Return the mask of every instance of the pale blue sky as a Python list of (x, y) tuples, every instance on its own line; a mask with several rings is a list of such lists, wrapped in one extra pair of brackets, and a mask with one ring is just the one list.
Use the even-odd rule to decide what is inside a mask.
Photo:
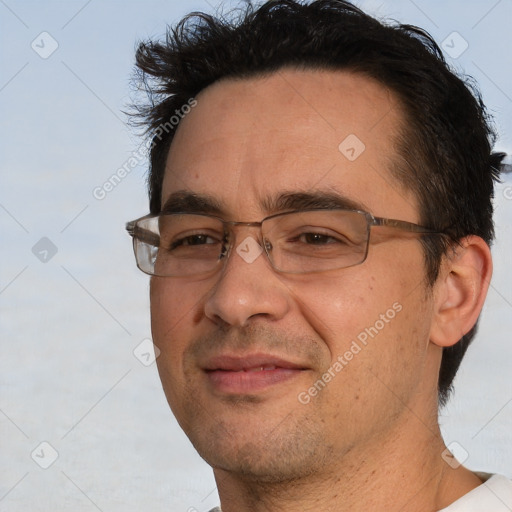
[[(146, 510), (207, 510), (217, 502), (212, 473), (187, 442), (168, 409), (154, 366), (144, 367), (131, 352), (150, 335), (146, 277), (136, 270), (123, 222), (146, 213), (145, 164), (139, 165), (103, 200), (95, 199), (92, 192), (121, 167), (141, 143), (126, 125), (123, 113), (129, 99), (129, 83), (136, 41), (164, 34), (166, 23), (175, 23), (186, 11), (215, 9), (215, 1), (30, 1), (0, 0), (0, 166), (0, 225), (2, 229), (0, 287), (2, 357), (0, 361), (0, 435), (2, 439), (2, 457), (0, 461), (0, 509), (95, 511), (92, 502), (104, 512)], [(512, 391), (509, 384), (511, 348), (509, 344), (512, 321), (512, 276), (509, 263), (512, 250), (512, 198), (510, 180), (496, 188), (497, 241), (494, 249), (496, 269), (477, 340), (469, 352), (456, 383), (456, 396), (441, 417), (446, 440), (460, 442), (469, 452), (468, 464), (472, 469), (502, 472), (512, 478), (510, 426), (512, 419)], [(494, 113), (501, 136), (497, 148), (512, 151), (512, 1), (373, 0), (359, 3), (382, 17), (388, 16), (426, 28), (439, 43), (456, 30), (468, 44), (466, 51), (451, 63), (473, 76), (480, 84), (486, 103)], [(44, 471), (29, 456), (45, 440), (59, 452), (55, 463)], [(58, 43), (57, 51), (44, 60), (30, 46), (43, 31)], [(37, 242), (56, 254), (44, 264), (32, 252)], [(44, 35), (47, 51), (55, 43)]]

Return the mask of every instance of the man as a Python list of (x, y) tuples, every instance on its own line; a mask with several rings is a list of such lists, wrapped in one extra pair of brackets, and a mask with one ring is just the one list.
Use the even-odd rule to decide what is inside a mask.
[(213, 467), (223, 512), (256, 511), (512, 511), (512, 485), (504, 476), (474, 473), (451, 458), (441, 436), (436, 413), (445, 404), (462, 357), (473, 336), (491, 277), (492, 197), (502, 154), (491, 154), (494, 136), (480, 97), (450, 71), (434, 41), (417, 27), (384, 25), (343, 0), (321, 0), (303, 5), (291, 0), (276, 0), (248, 10), (236, 20), (222, 21), (203, 14), (186, 18), (162, 43), (141, 44), (136, 63), (152, 97), (149, 107), (138, 106), (151, 135), (150, 215), (128, 224), (140, 269), (151, 275), (151, 314), (154, 343), (160, 351), (158, 369), (171, 410), (201, 456)]

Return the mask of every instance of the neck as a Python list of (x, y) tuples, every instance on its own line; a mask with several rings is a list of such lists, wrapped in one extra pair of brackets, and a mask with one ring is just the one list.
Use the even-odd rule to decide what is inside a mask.
[(477, 476), (461, 466), (454, 470), (441, 456), (445, 448), (439, 429), (436, 408), (433, 414), (426, 415), (407, 407), (393, 428), (361, 446), (354, 447), (342, 454), (333, 453), (332, 463), (318, 472), (292, 481), (273, 483), (263, 482), (219, 469), (214, 470), (223, 512), (264, 512), (313, 511), (360, 512), (371, 510), (422, 512), (434, 512), (446, 507), (481, 483)]

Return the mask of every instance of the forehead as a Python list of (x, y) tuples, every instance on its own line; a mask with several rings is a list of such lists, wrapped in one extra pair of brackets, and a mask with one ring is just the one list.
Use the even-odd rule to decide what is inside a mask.
[(397, 182), (390, 172), (396, 157), (393, 141), (403, 123), (399, 102), (385, 87), (364, 76), (348, 72), (284, 69), (269, 75), (249, 79), (225, 80), (214, 84), (197, 95), (197, 104), (179, 125), (169, 152), (163, 185), (162, 202), (173, 192), (184, 190), (213, 197), (232, 215), (246, 219), (262, 213), (269, 198), (285, 193), (319, 191), (339, 194), (365, 205), (376, 215), (400, 217), (417, 221), (417, 208), (415, 198)]

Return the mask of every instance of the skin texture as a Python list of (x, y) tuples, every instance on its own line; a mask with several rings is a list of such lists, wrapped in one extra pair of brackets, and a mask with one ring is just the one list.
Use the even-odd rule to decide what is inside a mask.
[[(391, 237), (385, 228), (373, 228), (368, 258), (362, 265), (321, 274), (297, 275), (275, 273), (264, 254), (248, 264), (233, 249), (222, 271), (205, 278), (151, 278), (151, 303), (153, 338), (161, 353), (157, 363), (166, 396), (174, 414), (201, 456), (213, 467), (224, 512), (295, 510), (351, 511), (384, 510), (432, 511), (441, 509), (482, 482), (465, 468), (452, 469), (440, 456), (445, 448), (437, 422), (437, 383), (442, 347), (455, 343), (472, 327), (482, 306), (491, 272), (490, 251), (481, 239), (471, 236), (443, 262), (439, 278), (433, 289), (426, 287), (423, 255), (419, 241), (412, 237)], [(163, 187), (163, 203), (173, 192), (184, 191), (213, 196), (222, 206), (226, 220), (258, 221), (274, 212), (265, 209), (265, 199), (282, 193), (318, 191), (341, 194), (364, 205), (374, 215), (419, 223), (417, 200), (390, 175), (394, 157), (393, 138), (403, 122), (399, 102), (385, 87), (363, 76), (346, 72), (282, 70), (264, 77), (217, 82), (197, 95), (198, 104), (180, 124), (169, 153)], [(209, 358), (226, 353), (240, 355), (257, 352), (277, 355), (306, 369), (291, 379), (253, 393), (228, 394), (213, 388), (202, 368)], [(395, 303), (402, 309), (305, 405), (298, 400), (351, 346), (361, 332), (375, 324)], [(352, 133), (365, 144), (365, 150), (352, 162), (337, 148)], [(248, 236), (258, 239), (258, 229), (241, 227), (235, 231), (234, 248)]]

